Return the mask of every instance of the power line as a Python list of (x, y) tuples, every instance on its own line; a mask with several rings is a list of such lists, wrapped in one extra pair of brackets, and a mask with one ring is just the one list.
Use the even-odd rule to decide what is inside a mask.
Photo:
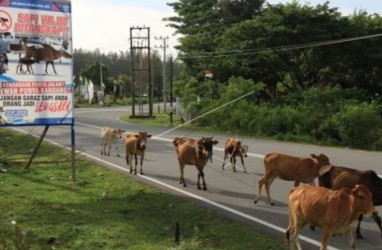
[(329, 45), (342, 43), (373, 38), (382, 36), (382, 32), (378, 34), (370, 35), (357, 37), (340, 39), (309, 43), (304, 44), (290, 45), (275, 47), (262, 48), (246, 50), (218, 51), (220, 52), (199, 52), (191, 53), (178, 57), (181, 59), (190, 59), (197, 58), (214, 57), (237, 56), (248, 55), (255, 54), (272, 50), (275, 51), (281, 51), (294, 50), (306, 48), (316, 47)]

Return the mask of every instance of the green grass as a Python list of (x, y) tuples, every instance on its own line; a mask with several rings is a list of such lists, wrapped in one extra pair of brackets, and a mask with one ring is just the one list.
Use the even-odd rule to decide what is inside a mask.
[[(69, 152), (44, 143), (41, 148), (34, 162), (44, 162), (50, 159), (50, 164), (36, 163), (32, 164), (29, 169), (25, 169), (24, 164), (36, 142), (33, 138), (0, 127), (0, 160), (5, 163), (0, 166), (4, 170), (0, 175), (0, 249), (34, 249), (38, 250), (51, 249), (91, 250), (102, 249), (160, 249), (241, 249), (287, 249), (280, 239), (275, 239), (261, 234), (249, 226), (218, 216), (214, 212), (187, 199), (168, 194), (128, 178), (121, 173), (113, 171), (77, 156), (77, 182), (73, 183), (70, 177), (71, 169)], [(180, 223), (180, 246), (174, 247), (174, 231), (175, 223)], [(6, 152), (18, 152), (16, 154)]]

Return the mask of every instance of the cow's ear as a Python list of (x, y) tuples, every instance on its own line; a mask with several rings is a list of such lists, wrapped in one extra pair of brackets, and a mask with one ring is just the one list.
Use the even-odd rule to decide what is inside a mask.
[(151, 138), (152, 136), (153, 135), (149, 134), (148, 133), (147, 138)]
[(314, 159), (318, 158), (317, 157), (317, 155), (313, 154), (311, 154), (311, 157)]
[(137, 138), (139, 138), (139, 135), (135, 134), (134, 136)]
[(218, 144), (218, 142), (219, 141), (215, 140), (213, 142), (214, 145)]

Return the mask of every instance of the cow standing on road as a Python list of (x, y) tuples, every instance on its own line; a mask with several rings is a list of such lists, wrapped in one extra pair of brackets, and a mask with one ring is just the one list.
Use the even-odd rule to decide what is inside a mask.
[(235, 168), (236, 162), (236, 156), (240, 157), (243, 168), (245, 173), (247, 172), (245, 166), (243, 157), (247, 157), (247, 151), (243, 146), (241, 142), (236, 140), (232, 138), (230, 138), (226, 141), (225, 145), (224, 156), (223, 160), (222, 169), (224, 170), (225, 165), (225, 161), (228, 157), (228, 155), (231, 155), (229, 159), (232, 165), (233, 171), (236, 172), (236, 166)]
[[(302, 249), (299, 239), (299, 235), (304, 226), (309, 223), (322, 228), (321, 250), (326, 250), (330, 237), (335, 234), (347, 234), (351, 249), (355, 249), (355, 244), (352, 232), (351, 226), (360, 214), (377, 214), (372, 201), (372, 196), (369, 190), (364, 185), (357, 185), (352, 189), (343, 188), (343, 189), (334, 191), (323, 187), (311, 186), (297, 187), (292, 189), (289, 195), (288, 203), (289, 211), (289, 225), (286, 231), (286, 242), (290, 243), (291, 249)], [(292, 241), (288, 241), (291, 235)]]
[[(134, 173), (136, 176), (137, 172), (137, 157), (139, 154), (140, 158), (140, 174), (143, 175), (143, 169), (142, 167), (146, 149), (147, 139), (152, 137), (152, 135), (147, 133), (148, 132), (140, 132), (137, 134), (128, 134), (125, 139), (126, 158), (126, 162), (130, 167), (130, 173)], [(135, 165), (134, 170), (132, 164), (133, 155), (135, 159)]]
[[(330, 165), (324, 167), (320, 169), (319, 174), (319, 185), (333, 190), (337, 190), (343, 188), (352, 188), (358, 184), (366, 186), (372, 194), (372, 198), (374, 206), (382, 205), (382, 180), (375, 172), (371, 170), (363, 171), (355, 169), (337, 166)], [(360, 232), (360, 225), (363, 217), (362, 213), (358, 219), (356, 230), (356, 234), (357, 238), (362, 239), (363, 237)], [(382, 230), (381, 219), (377, 216), (373, 216), (373, 218), (380, 230), (382, 236)]]
[(203, 190), (207, 190), (206, 184), (205, 182), (203, 170), (209, 159), (212, 163), (213, 145), (215, 145), (219, 142), (217, 140), (213, 140), (213, 137), (203, 137), (202, 139), (196, 140), (192, 138), (186, 137), (176, 137), (173, 141), (176, 151), (179, 163), (180, 173), (180, 178), (179, 182), (186, 188), (186, 184), (184, 178), (184, 171), (185, 165), (193, 165), (198, 169), (197, 188), (201, 190), (200, 181), (201, 177), (203, 184)]
[(322, 154), (319, 155), (311, 154), (311, 158), (304, 158), (298, 157), (277, 153), (272, 153), (268, 154), (264, 157), (264, 164), (265, 172), (264, 176), (258, 183), (258, 194), (256, 200), (254, 201), (255, 205), (259, 200), (261, 196), (262, 187), (264, 186), (267, 194), (268, 200), (271, 205), (275, 205), (274, 204), (271, 199), (270, 192), (270, 186), (276, 177), (288, 181), (294, 181), (294, 187), (298, 187), (300, 183), (309, 183), (314, 186), (314, 180), (318, 175), (319, 169), (323, 166), (330, 165), (329, 159), (326, 155)]
[[(101, 155), (106, 155), (110, 156), (111, 144), (114, 143), (116, 144), (115, 149), (116, 149), (117, 157), (119, 157), (120, 156), (118, 152), (118, 140), (122, 138), (122, 134), (126, 131), (125, 130), (108, 127), (102, 127), (101, 130)], [(106, 154), (106, 148), (108, 145), (108, 151)]]

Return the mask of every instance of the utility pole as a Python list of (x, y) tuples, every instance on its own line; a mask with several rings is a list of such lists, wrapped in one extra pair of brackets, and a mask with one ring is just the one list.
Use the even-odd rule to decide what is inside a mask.
[(159, 46), (159, 48), (163, 48), (163, 95), (164, 109), (164, 113), (166, 113), (166, 106), (167, 102), (166, 98), (167, 94), (166, 87), (166, 48), (168, 48), (167, 41), (169, 36), (165, 37), (159, 36), (161, 37), (155, 37), (155, 39), (160, 40), (162, 40), (162, 45)]

